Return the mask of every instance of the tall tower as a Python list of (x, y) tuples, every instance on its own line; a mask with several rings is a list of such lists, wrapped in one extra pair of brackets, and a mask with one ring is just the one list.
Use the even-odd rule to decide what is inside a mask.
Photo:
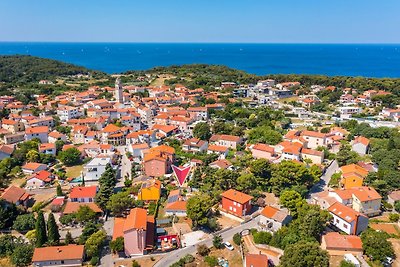
[(121, 103), (121, 105), (124, 101), (123, 100), (123, 90), (120, 78), (118, 77), (115, 82), (115, 98), (117, 103)]

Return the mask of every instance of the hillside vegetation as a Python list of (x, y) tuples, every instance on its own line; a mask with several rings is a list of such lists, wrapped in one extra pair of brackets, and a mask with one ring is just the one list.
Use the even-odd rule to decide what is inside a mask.
[(98, 75), (103, 73), (87, 69), (87, 68), (54, 60), (24, 55), (15, 55), (11, 56), (0, 56), (0, 82), (22, 84), (36, 82), (43, 79), (52, 80), (58, 77), (79, 74), (87, 74)]

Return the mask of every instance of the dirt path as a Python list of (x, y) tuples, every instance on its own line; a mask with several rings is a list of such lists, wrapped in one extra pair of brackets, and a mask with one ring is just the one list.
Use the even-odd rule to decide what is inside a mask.
[(259, 253), (267, 255), (269, 259), (270, 259), (274, 262), (275, 266), (279, 265), (279, 258), (281, 255), (275, 251), (269, 249), (263, 248), (257, 248), (253, 242), (252, 237), (249, 235), (243, 238), (244, 243), (249, 253), (254, 254), (259, 254)]

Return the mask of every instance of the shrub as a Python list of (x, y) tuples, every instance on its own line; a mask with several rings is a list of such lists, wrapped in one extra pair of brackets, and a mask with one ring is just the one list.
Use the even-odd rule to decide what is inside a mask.
[(195, 261), (195, 259), (192, 255), (188, 254), (187, 255), (183, 257), (184, 263), (186, 264), (191, 263)]
[(390, 222), (395, 222), (399, 221), (400, 217), (400, 215), (396, 213), (391, 213), (390, 215), (389, 213), (389, 218)]
[(91, 265), (96, 266), (99, 264), (99, 257), (97, 256), (95, 256), (91, 258), (90, 263)]
[(207, 256), (209, 254), (210, 250), (206, 245), (202, 244), (200, 245), (198, 245), (197, 248), (197, 253), (202, 256)]
[(270, 240), (271, 240), (272, 236), (269, 232), (261, 231), (253, 234), (254, 242), (257, 244), (269, 244)]
[(211, 267), (218, 266), (218, 259), (216, 257), (212, 256), (206, 256), (205, 259), (204, 259), (207, 264)]
[(241, 235), (238, 233), (236, 233), (233, 237), (233, 241), (235, 244), (239, 246), (241, 243)]
[(135, 260), (133, 260), (132, 263), (132, 265), (130, 266), (135, 267), (140, 267), (140, 264)]

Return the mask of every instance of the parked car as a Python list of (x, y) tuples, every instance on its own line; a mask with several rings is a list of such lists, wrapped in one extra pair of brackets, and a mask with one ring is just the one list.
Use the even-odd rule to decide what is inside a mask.
[(227, 249), (232, 251), (233, 249), (234, 251), (234, 247), (232, 246), (233, 245), (228, 242), (224, 242), (223, 244)]

